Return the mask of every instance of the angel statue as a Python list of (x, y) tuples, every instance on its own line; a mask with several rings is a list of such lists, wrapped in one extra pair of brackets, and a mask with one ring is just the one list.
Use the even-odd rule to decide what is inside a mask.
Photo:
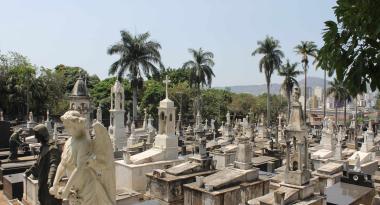
[[(82, 117), (78, 111), (68, 111), (60, 118), (65, 128), (72, 137), (66, 141), (59, 166), (52, 186), (49, 191), (53, 195), (57, 198), (64, 199), (68, 199), (70, 205), (116, 205), (116, 199), (115, 168), (114, 166), (113, 151), (111, 141), (106, 129), (101, 123), (95, 122), (93, 126), (95, 137), (91, 138), (88, 130), (86, 130), (86, 119)], [(65, 184), (60, 181), (65, 174), (68, 176), (68, 180)]]

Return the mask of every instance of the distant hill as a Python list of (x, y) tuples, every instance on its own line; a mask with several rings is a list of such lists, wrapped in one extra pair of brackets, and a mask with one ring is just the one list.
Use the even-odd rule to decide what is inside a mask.
[[(230, 92), (239, 93), (249, 93), (255, 95), (259, 95), (265, 93), (266, 93), (266, 84), (261, 84), (259, 85), (246, 85), (238, 86), (218, 87), (221, 89), (229, 89), (232, 91)], [(323, 78), (315, 77), (308, 77), (308, 83), (307, 81), (308, 87), (314, 88), (318, 86), (323, 88), (324, 82)], [(274, 94), (279, 94), (281, 86), (281, 84), (277, 83), (272, 83), (271, 86), (271, 93)], [(303, 88), (304, 80), (300, 80), (299, 78), (299, 82), (301, 89)]]

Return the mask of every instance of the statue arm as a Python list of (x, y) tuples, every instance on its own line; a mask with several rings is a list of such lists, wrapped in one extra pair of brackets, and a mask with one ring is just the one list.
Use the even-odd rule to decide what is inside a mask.
[(56, 149), (52, 149), (50, 153), (49, 169), (48, 174), (48, 179), (47, 183), (49, 188), (52, 186), (55, 179), (55, 175), (57, 171), (57, 166), (58, 168), (60, 160), (59, 151)]
[(28, 176), (32, 175), (37, 178), (38, 178), (37, 163), (34, 163), (32, 167), (31, 167), (25, 171), (25, 174), (28, 178)]

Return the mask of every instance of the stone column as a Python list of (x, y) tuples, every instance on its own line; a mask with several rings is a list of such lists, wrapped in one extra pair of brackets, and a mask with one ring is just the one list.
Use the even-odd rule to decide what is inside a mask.
[(303, 146), (302, 148), (302, 143), (297, 143), (298, 149), (298, 170), (303, 170), (302, 163), (302, 155), (303, 149), (302, 151)]
[(308, 164), (308, 144), (306, 136), (304, 136), (305, 143), (304, 144), (304, 150), (305, 152), (304, 157), (305, 169), (308, 169), (309, 165)]
[(285, 172), (287, 175), (287, 173), (290, 169), (290, 141), (287, 141), (286, 144), (286, 165)]

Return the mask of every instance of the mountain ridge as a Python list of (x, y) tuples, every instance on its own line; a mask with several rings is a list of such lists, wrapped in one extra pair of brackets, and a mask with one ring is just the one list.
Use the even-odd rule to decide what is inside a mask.
[[(261, 84), (257, 85), (240, 85), (221, 87), (217, 87), (215, 88), (223, 89), (227, 89), (234, 93), (248, 93), (254, 95), (260, 95), (267, 92), (266, 89), (266, 84)], [(313, 90), (315, 87), (319, 87), (323, 88), (324, 82), (324, 78), (314, 77), (311, 76), (307, 78), (307, 86), (312, 88)], [(279, 94), (280, 92), (281, 84), (279, 83), (272, 83), (271, 86), (271, 94)], [(304, 79), (302, 79), (298, 81), (301, 88), (302, 90), (304, 83)], [(328, 81), (327, 84), (328, 86)]]

